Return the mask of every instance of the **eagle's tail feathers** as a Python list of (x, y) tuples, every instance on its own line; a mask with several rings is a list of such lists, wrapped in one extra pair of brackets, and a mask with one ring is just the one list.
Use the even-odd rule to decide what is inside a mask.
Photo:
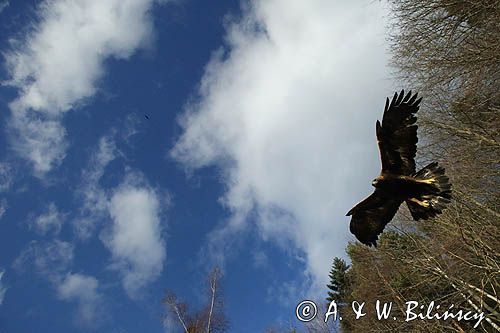
[(450, 203), (451, 195), (451, 185), (443, 167), (439, 166), (437, 162), (433, 162), (422, 169), (412, 176), (420, 183), (425, 185), (426, 191), (418, 198), (411, 198), (406, 201), (411, 214), (415, 220), (432, 218), (441, 213), (448, 203)]

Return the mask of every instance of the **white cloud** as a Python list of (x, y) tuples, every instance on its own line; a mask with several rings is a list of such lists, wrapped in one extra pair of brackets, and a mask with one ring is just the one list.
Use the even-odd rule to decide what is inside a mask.
[(139, 132), (137, 128), (138, 122), (137, 118), (129, 115), (120, 125), (112, 128), (107, 135), (102, 136), (99, 140), (97, 148), (92, 152), (88, 164), (82, 173), (81, 182), (75, 192), (77, 199), (81, 201), (78, 218), (73, 221), (74, 230), (78, 237), (82, 240), (88, 239), (94, 232), (98, 224), (108, 217), (108, 205), (110, 193), (99, 184), (105, 173), (106, 169), (111, 162), (120, 157), (123, 157), (124, 153), (117, 147), (117, 143), (125, 143), (128, 148), (134, 146), (133, 136)]
[(233, 217), (218, 227), (209, 237), (209, 247), (215, 257), (224, 257), (224, 250), (238, 232), (243, 232), (254, 217), (262, 239), (279, 242), (286, 250), (292, 247), (304, 253), (307, 269), (317, 287), (324, 287), (332, 256), (345, 256), (344, 249), (349, 238), (347, 211), (365, 195), (371, 192), (369, 180), (380, 171), (375, 136), (375, 119), (381, 116), (386, 95), (391, 93), (385, 46), (385, 10), (379, 2), (313, 0), (309, 1), (261, 0), (253, 2), (240, 21), (228, 25), (226, 39), (228, 49), (217, 52), (207, 66), (196, 100), (187, 106), (182, 121), (184, 132), (170, 153), (190, 170), (216, 164), (223, 170), (225, 184), (228, 189), (223, 198), (224, 204)]
[(137, 291), (159, 276), (163, 268), (163, 263), (165, 259), (165, 243), (161, 235), (162, 231), (160, 217), (163, 207), (167, 207), (169, 203), (169, 196), (150, 188), (140, 173), (128, 170), (123, 182), (117, 188), (105, 190), (99, 183), (103, 176), (109, 163), (123, 154), (117, 147), (117, 140), (121, 140), (130, 145), (130, 137), (137, 132), (133, 119), (128, 119), (123, 130), (112, 130), (110, 134), (101, 138), (98, 145), (82, 175), (82, 182), (76, 194), (82, 202), (79, 218), (74, 221), (75, 233), (82, 239), (86, 239), (92, 235), (100, 221), (107, 221), (111, 216), (112, 224), (104, 227), (101, 234), (101, 239), (112, 255), (112, 261), (111, 268), (117, 270), (122, 277), (123, 287), (130, 297), (137, 297)]
[(0, 305), (4, 304), (3, 303), (3, 302), (7, 288), (3, 285), (2, 280), (4, 274), (4, 270), (1, 270), (0, 268)]
[(61, 163), (67, 149), (66, 131), (61, 122), (64, 113), (77, 107), (96, 93), (98, 80), (104, 73), (104, 61), (110, 57), (126, 59), (151, 39), (152, 21), (150, 13), (154, 0), (76, 0), (54, 0), (43, 2), (39, 7), (39, 22), (22, 41), (17, 41), (15, 49), (6, 55), (6, 65), (11, 77), (7, 83), (19, 89), (19, 97), (10, 104), (12, 118), (10, 122), (13, 148), (23, 157), (33, 164), (35, 174), (42, 175)]
[(60, 299), (67, 301), (73, 301), (77, 303), (77, 308), (76, 321), (81, 324), (87, 326), (96, 326), (97, 322), (101, 320), (102, 316), (100, 312), (102, 305), (102, 297), (98, 291), (99, 283), (94, 277), (76, 273), (68, 273), (62, 280), (57, 287), (57, 292)]
[(148, 283), (152, 281), (160, 275), (166, 255), (165, 250), (165, 243), (161, 236), (162, 231), (160, 221), (161, 206), (160, 201), (156, 192), (147, 186), (142, 184), (141, 176), (136, 174), (130, 174), (121, 186), (114, 191), (109, 203), (109, 211), (114, 223), (108, 232), (103, 234), (102, 239), (107, 248), (111, 251), (113, 259), (113, 267), (119, 270), (123, 278), (122, 282), (125, 290), (130, 297), (138, 296), (137, 292)]
[(65, 219), (65, 214), (61, 213), (58, 209), (55, 203), (50, 203), (45, 213), (42, 214), (36, 217), (32, 220), (31, 224), (36, 230), (42, 234), (45, 234), (51, 230), (57, 235), (60, 231)]

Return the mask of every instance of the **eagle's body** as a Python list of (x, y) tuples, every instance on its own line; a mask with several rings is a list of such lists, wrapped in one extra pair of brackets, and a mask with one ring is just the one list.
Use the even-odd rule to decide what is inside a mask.
[(376, 182), (374, 186), (391, 197), (398, 198), (403, 201), (409, 198), (415, 198), (420, 197), (426, 193), (433, 191), (434, 187), (429, 181), (416, 179), (416, 178), (411, 176), (387, 174), (388, 175), (382, 175), (376, 178)]
[(367, 245), (375, 245), (379, 235), (383, 230), (386, 224), (390, 222), (403, 202), (407, 203), (412, 217), (416, 220), (430, 218), (442, 212), (451, 197), (451, 186), (447, 178), (444, 174), (444, 169), (434, 162), (415, 173), (415, 161), (417, 138), (416, 112), (419, 108), (420, 99), (416, 99), (417, 95), (411, 95), (411, 91), (405, 96), (403, 90), (399, 95), (395, 94), (390, 104), (387, 98), (382, 123), (376, 122), (376, 131), (382, 164), (381, 174), (371, 183), (375, 188), (374, 193), (353, 207), (346, 215), (351, 216), (350, 231), (363, 243)]

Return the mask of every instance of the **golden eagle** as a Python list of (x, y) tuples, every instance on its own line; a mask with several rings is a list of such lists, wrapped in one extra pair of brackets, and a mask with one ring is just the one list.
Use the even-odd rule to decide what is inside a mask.
[(381, 174), (371, 182), (375, 189), (371, 195), (356, 205), (346, 215), (351, 217), (350, 230), (362, 244), (375, 246), (378, 236), (392, 219), (402, 203), (406, 202), (414, 220), (427, 219), (441, 213), (451, 198), (451, 185), (443, 167), (438, 166), (437, 162), (431, 163), (419, 171), (415, 173), (415, 161), (417, 137), (416, 113), (419, 109), (421, 98), (417, 100), (417, 94), (412, 96), (411, 91), (405, 94), (403, 89), (400, 94), (395, 93), (391, 101), (387, 97), (382, 122), (376, 121), (376, 132), (382, 165)]

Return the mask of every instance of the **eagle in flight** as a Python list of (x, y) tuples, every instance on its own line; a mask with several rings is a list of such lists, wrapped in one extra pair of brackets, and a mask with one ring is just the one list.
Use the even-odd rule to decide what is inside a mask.
[(374, 245), (387, 224), (392, 220), (401, 204), (405, 201), (414, 220), (427, 219), (439, 215), (451, 199), (451, 185), (443, 167), (439, 166), (437, 162), (433, 162), (416, 172), (415, 167), (416, 144), (418, 140), (417, 136), (416, 113), (419, 109), (421, 98), (417, 100), (417, 94), (412, 96), (411, 91), (405, 94), (403, 89), (400, 94), (395, 93), (391, 101), (387, 98), (381, 124), (377, 119), (376, 126), (376, 134), (380, 153), (382, 168), (380, 175), (373, 180), (372, 184), (375, 188), (373, 193), (355, 206), (346, 214), (351, 217), (350, 230), (360, 242), (369, 246)]

